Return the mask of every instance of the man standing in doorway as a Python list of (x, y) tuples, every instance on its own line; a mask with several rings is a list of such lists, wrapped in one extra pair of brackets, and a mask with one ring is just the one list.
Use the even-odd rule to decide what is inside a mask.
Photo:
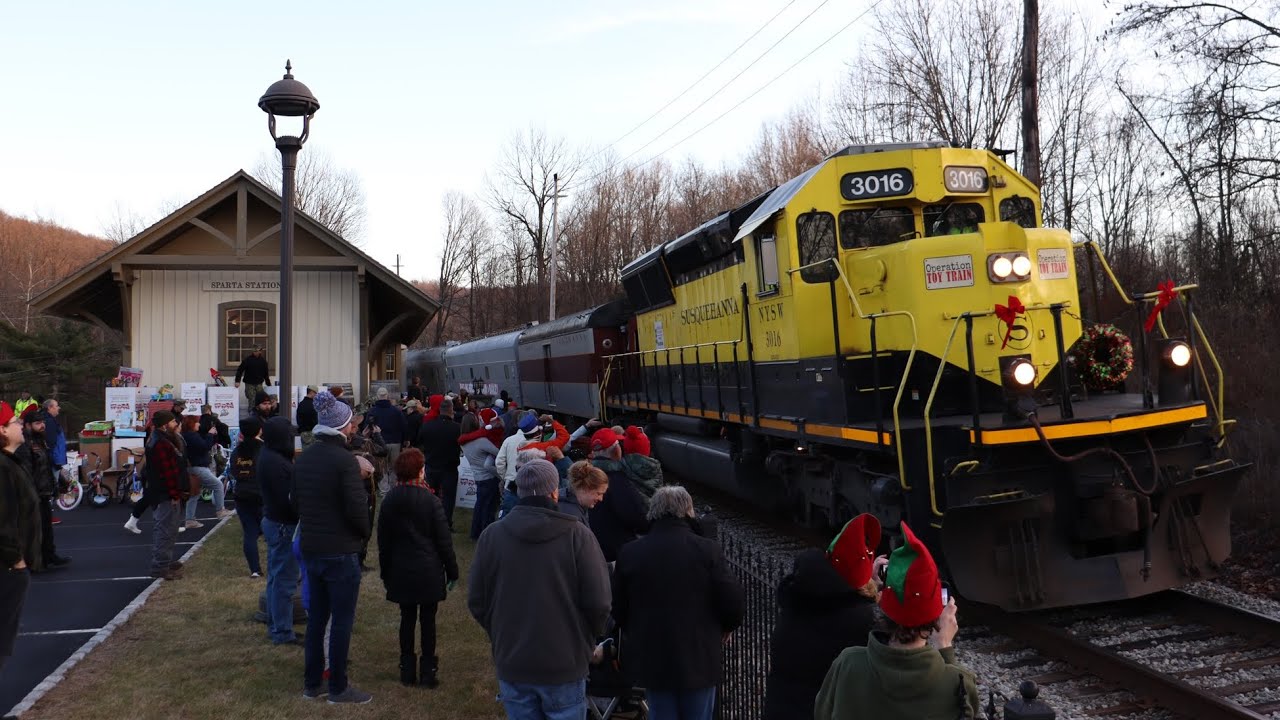
[(3, 444), (0, 454), (0, 497), (6, 500), (0, 503), (0, 615), (0, 669), (12, 654), (22, 610), (30, 583), (30, 567), (36, 563), (40, 545), (40, 520), (37, 506), (39, 501), (32, 483), (12, 453), (23, 443), (23, 423), (6, 402), (0, 401), (0, 440)]
[[(304, 699), (317, 699), (327, 694), (329, 703), (369, 703), (372, 696), (348, 684), (347, 664), (361, 577), (359, 552), (371, 533), (367, 496), (357, 460), (347, 449), (349, 440), (358, 433), (354, 410), (326, 390), (317, 394), (314, 403), (319, 423), (313, 428), (314, 441), (294, 463), (293, 499), (300, 526), (300, 548), (308, 579), (310, 603), (305, 641)], [(325, 627), (331, 620), (329, 651), (330, 674), (327, 691), (323, 687)]]
[(263, 346), (256, 346), (250, 355), (244, 358), (236, 371), (235, 380), (235, 387), (240, 388), (243, 380), (244, 385), (243, 390), (247, 401), (253, 404), (258, 393), (263, 391), (264, 384), (270, 384), (270, 375), (267, 363), (263, 354)]

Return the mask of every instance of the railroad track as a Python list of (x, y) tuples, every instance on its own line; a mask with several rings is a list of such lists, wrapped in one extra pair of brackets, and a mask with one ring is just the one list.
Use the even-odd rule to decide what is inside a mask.
[(1098, 717), (1144, 713), (1156, 706), (1176, 715), (1201, 720), (1255, 720), (1280, 716), (1280, 621), (1180, 591), (1166, 591), (1133, 601), (1060, 611), (1009, 614), (994, 607), (970, 603), (961, 609), (965, 626), (981, 625), (1030, 649), (1035, 653), (1003, 667), (1044, 665), (1046, 660), (1066, 663), (1069, 667), (1029, 678), (1041, 685), (1083, 681), (1082, 687), (1071, 694), (1077, 697), (1092, 694), (1110, 699), (1115, 690), (1127, 691), (1132, 697), (1089, 708), (1086, 715)]

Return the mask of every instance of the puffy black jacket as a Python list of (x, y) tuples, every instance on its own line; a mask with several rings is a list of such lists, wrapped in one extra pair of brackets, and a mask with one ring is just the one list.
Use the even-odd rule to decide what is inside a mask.
[(429, 489), (419, 486), (399, 484), (384, 497), (378, 518), (377, 537), (381, 577), (385, 585), (387, 600), (400, 604), (423, 604), (439, 602), (446, 597), (445, 582), (459, 579), (459, 571), (442, 503)]
[(236, 481), (234, 498), (237, 502), (262, 503), (262, 494), (257, 467), (257, 461), (262, 445), (262, 441), (255, 438), (248, 438), (241, 440), (230, 460), (231, 472)]
[(258, 456), (257, 465), (258, 482), (261, 487), (264, 517), (281, 524), (292, 525), (298, 523), (298, 517), (290, 498), (294, 474), (294, 453), (293, 430), (287, 418), (277, 417), (266, 422), (263, 431), (263, 444)]
[(814, 716), (815, 698), (832, 663), (847, 646), (866, 646), (875, 618), (875, 601), (860, 594), (848, 585), (829, 563), (821, 550), (811, 549), (800, 552), (795, 559), (793, 571), (784, 578), (777, 591), (779, 611), (771, 640), (771, 661), (766, 683), (764, 720), (811, 720)]
[(330, 556), (359, 553), (364, 543), (371, 535), (368, 498), (355, 456), (347, 449), (345, 438), (328, 434), (316, 435), (315, 441), (295, 460), (292, 496), (301, 527), (300, 546), (305, 556)]
[[(655, 521), (648, 534), (620, 549), (613, 577), (613, 616), (626, 634), (629, 667), (638, 683), (647, 689), (663, 691), (694, 690), (718, 685), (722, 675), (723, 634), (735, 630), (743, 620), (744, 604), (741, 586), (729, 571), (718, 543), (696, 535), (688, 519), (666, 518)], [(606, 496), (614, 491), (612, 480)]]
[(235, 377), (236, 384), (243, 381), (250, 385), (261, 385), (270, 379), (268, 365), (265, 357), (257, 356), (251, 354), (243, 359), (237, 370)]
[(52, 474), (52, 468), (48, 448), (42, 436), (36, 436), (27, 428), (24, 432), (25, 441), (14, 453), (15, 458), (22, 467), (30, 475), (35, 491), (40, 498), (49, 499), (55, 492), (55, 486)]
[(0, 451), (0, 572), (5, 572), (22, 558), (30, 568), (41, 569), (41, 525), (38, 505), (40, 501), (26, 472), (14, 456), (8, 452)]
[(605, 458), (596, 458), (591, 462), (597, 467), (605, 471), (609, 478), (609, 486), (602, 500), (593, 508), (589, 510), (590, 526), (598, 541), (607, 562), (617, 560), (619, 549), (625, 544), (632, 541), (647, 528), (646, 503), (624, 470), (622, 463)]
[(460, 426), (451, 419), (440, 417), (423, 423), (419, 433), (418, 442), (425, 456), (428, 476), (433, 472), (445, 472), (456, 471), (460, 464), (461, 451), (458, 441), (460, 434)]
[(297, 414), (297, 424), (299, 432), (311, 432), (318, 422), (318, 414), (314, 407), (314, 399), (311, 397), (305, 397), (298, 403)]
[(218, 414), (201, 414), (198, 428), (200, 433), (206, 434), (210, 428), (215, 428), (216, 432), (217, 442), (225, 447), (229, 447), (231, 445), (228, 426), (219, 419)]

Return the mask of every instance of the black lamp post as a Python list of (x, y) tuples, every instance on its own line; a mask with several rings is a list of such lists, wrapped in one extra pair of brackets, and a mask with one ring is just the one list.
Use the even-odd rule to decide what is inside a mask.
[[(284, 78), (271, 84), (257, 104), (269, 117), (268, 127), (282, 158), (282, 194), (280, 257), (279, 356), (277, 362), (277, 375), (282, 401), (288, 413), (292, 403), (291, 367), (292, 355), (292, 298), (294, 223), (294, 181), (298, 153), (309, 135), (309, 120), (319, 108), (319, 102), (304, 84), (294, 79), (291, 73), (291, 63), (287, 60)], [(301, 136), (278, 136), (276, 132), (276, 115), (288, 117), (303, 117)]]

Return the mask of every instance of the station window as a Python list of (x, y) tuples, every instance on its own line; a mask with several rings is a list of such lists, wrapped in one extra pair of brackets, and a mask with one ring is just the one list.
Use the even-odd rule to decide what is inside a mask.
[(823, 283), (832, 281), (838, 277), (838, 273), (831, 263), (814, 264), (837, 257), (836, 225), (834, 216), (826, 212), (812, 211), (799, 216), (796, 221), (799, 261), (802, 268), (800, 273), (803, 280), (812, 283)]
[(269, 303), (249, 301), (239, 301), (219, 304), (221, 368), (225, 370), (235, 370), (243, 359), (251, 354), (255, 347), (263, 347), (269, 353), (274, 346), (275, 324), (275, 306)]
[(847, 210), (840, 213), (839, 220), (840, 243), (844, 249), (853, 249), (886, 245), (912, 238), (916, 235), (914, 212), (909, 207), (879, 207), (874, 209), (856, 210)]
[(977, 232), (979, 223), (985, 222), (985, 215), (982, 205), (975, 203), (957, 203), (953, 202), (926, 206), (923, 211), (923, 219), (926, 236), (954, 235)]
[(397, 373), (397, 352), (393, 349), (384, 353), (383, 362), (383, 378), (386, 380), (395, 380), (398, 378)]
[(1035, 204), (1031, 198), (1019, 196), (1014, 196), (1000, 200), (999, 207), (1000, 220), (1013, 222), (1024, 228), (1033, 228), (1037, 226)]

